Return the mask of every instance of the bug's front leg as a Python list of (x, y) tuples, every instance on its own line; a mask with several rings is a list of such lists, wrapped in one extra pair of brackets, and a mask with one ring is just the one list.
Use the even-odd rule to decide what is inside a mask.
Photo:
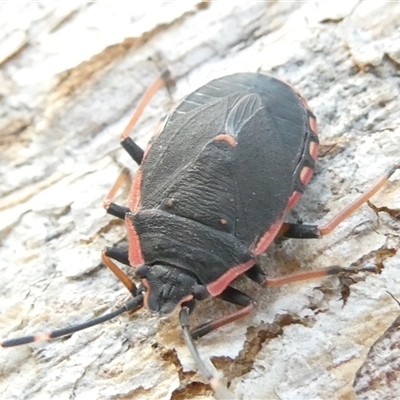
[[(102, 259), (104, 263), (124, 285), (134, 297), (137, 295), (137, 288), (134, 282), (116, 265), (112, 259), (120, 262), (126, 265), (130, 265), (128, 255), (128, 250), (115, 247), (106, 247), (102, 252)], [(121, 186), (131, 181), (130, 172), (126, 169), (124, 169), (119, 176), (102, 204), (108, 213), (120, 219), (124, 220), (126, 215), (131, 210), (127, 207), (118, 205), (112, 202), (117, 192)]]
[(112, 187), (103, 202), (103, 206), (108, 214), (112, 215), (120, 219), (124, 220), (126, 213), (130, 212), (128, 207), (121, 206), (113, 203), (113, 199), (115, 198), (116, 194), (121, 187), (131, 181), (131, 176), (129, 170), (125, 168), (120, 174)]
[(242, 307), (238, 310), (232, 313), (217, 319), (212, 320), (202, 324), (196, 327), (191, 331), (191, 335), (193, 339), (199, 338), (211, 332), (216, 329), (235, 321), (248, 315), (254, 310), (255, 304), (254, 300), (250, 297), (244, 293), (232, 287), (229, 286), (217, 297), (223, 300)]
[(140, 165), (143, 159), (144, 151), (128, 136), (129, 134), (137, 123), (144, 110), (149, 103), (152, 98), (158, 91), (160, 89), (165, 86), (167, 89), (174, 84), (173, 80), (171, 78), (169, 70), (165, 70), (161, 75), (146, 91), (143, 95), (130, 120), (120, 136), (121, 145), (135, 162)]
[(121, 262), (126, 265), (130, 265), (128, 258), (128, 252), (126, 249), (122, 249), (115, 247), (106, 247), (102, 252), (102, 258), (103, 262), (114, 274), (123, 284), (134, 297), (136, 296), (138, 291), (136, 286), (129, 276), (124, 273), (112, 260), (113, 259)]

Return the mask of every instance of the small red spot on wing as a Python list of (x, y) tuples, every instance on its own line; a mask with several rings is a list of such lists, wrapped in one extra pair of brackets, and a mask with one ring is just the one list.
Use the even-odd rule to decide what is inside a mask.
[(132, 183), (129, 201), (129, 209), (133, 212), (137, 210), (139, 206), (140, 202), (140, 194), (142, 179), (142, 173), (141, 169), (139, 169)]
[(312, 131), (316, 136), (318, 133), (317, 122), (315, 117), (310, 116), (309, 119), (309, 124)]
[(309, 153), (314, 160), (317, 158), (319, 147), (318, 143), (311, 141), (309, 147)]
[(307, 185), (311, 178), (313, 174), (313, 169), (309, 167), (303, 167), (300, 174), (300, 179), (303, 184), (303, 185)]
[(249, 269), (255, 264), (255, 260), (251, 260), (247, 262), (234, 267), (229, 270), (215, 281), (206, 286), (207, 290), (211, 296), (216, 296), (223, 292), (230, 283), (239, 276), (241, 275)]
[(139, 237), (131, 219), (129, 214), (127, 214), (125, 219), (125, 223), (127, 231), (128, 240), (129, 246), (129, 252), (128, 256), (129, 260), (131, 266), (135, 266), (139, 265), (144, 264), (144, 260), (143, 256), (141, 252), (140, 243)]
[(300, 97), (302, 105), (307, 109), (310, 110), (310, 108), (306, 100), (307, 99), (305, 99), (302, 97)]
[(236, 140), (231, 136), (230, 135), (222, 134), (215, 137), (214, 141), (225, 141), (231, 145), (233, 147), (235, 147), (237, 144)]

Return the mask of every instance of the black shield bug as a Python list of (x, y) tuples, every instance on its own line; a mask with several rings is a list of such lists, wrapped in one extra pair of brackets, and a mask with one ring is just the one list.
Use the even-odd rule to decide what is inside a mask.
[[(186, 97), (165, 119), (162, 126), (145, 151), (138, 147), (128, 135), (151, 97), (167, 80), (168, 74), (157, 80), (146, 92), (129, 124), (121, 135), (121, 145), (140, 167), (133, 181), (128, 207), (117, 205), (111, 201), (129, 174), (122, 173), (106, 198), (104, 205), (108, 213), (125, 221), (128, 238), (128, 249), (112, 247), (104, 249), (102, 256), (104, 262), (129, 290), (134, 298), (115, 311), (82, 324), (48, 333), (7, 340), (1, 343), (4, 348), (64, 336), (111, 319), (127, 311), (146, 307), (149, 311), (163, 315), (179, 309), (184, 338), (197, 365), (219, 397), (231, 399), (232, 395), (212, 374), (199, 356), (194, 341), (212, 331), (249, 314), (255, 308), (255, 300), (230, 285), (237, 277), (244, 274), (258, 284), (269, 287), (343, 272), (356, 272), (351, 268), (333, 267), (270, 279), (257, 264), (257, 257), (264, 252), (276, 237), (299, 238), (318, 238), (330, 232), (341, 222), (382, 187), (399, 165), (393, 167), (366, 191), (329, 222), (321, 226), (285, 223), (285, 216), (300, 198), (312, 176), (319, 146), (316, 118), (301, 95), (289, 85), (273, 77), (259, 73), (238, 73), (211, 81)], [(226, 316), (190, 329), (189, 316), (196, 302), (210, 297), (217, 297), (239, 306), (238, 310)], [(138, 287), (112, 260), (133, 267), (136, 276), (141, 282)]]

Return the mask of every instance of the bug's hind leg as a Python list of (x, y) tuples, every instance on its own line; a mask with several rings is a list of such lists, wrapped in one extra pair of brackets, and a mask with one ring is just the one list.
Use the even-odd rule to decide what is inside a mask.
[(143, 95), (130, 120), (120, 136), (121, 145), (135, 162), (140, 165), (143, 159), (144, 151), (128, 136), (131, 131), (137, 123), (145, 108), (148, 104), (153, 96), (164, 86), (168, 88), (173, 85), (173, 81), (170, 76), (170, 72), (166, 69), (161, 75), (146, 91)]
[(232, 287), (228, 286), (218, 297), (225, 301), (241, 306), (241, 308), (233, 313), (217, 319), (209, 321), (196, 327), (191, 331), (191, 335), (193, 339), (199, 338), (209, 333), (214, 330), (237, 320), (246, 316), (252, 312), (255, 306), (255, 303), (253, 299), (244, 293)]
[[(383, 187), (393, 173), (400, 168), (400, 164), (396, 164), (389, 169), (384, 175), (375, 180), (372, 185), (357, 198), (329, 221), (321, 226), (316, 225), (298, 224), (284, 223), (281, 228), (278, 236), (282, 237), (304, 239), (320, 238), (329, 233), (363, 204), (369, 200), (373, 195)], [(333, 275), (338, 275), (342, 273), (357, 273), (361, 271), (372, 272), (377, 272), (376, 267), (367, 266), (363, 268), (351, 268), (335, 266), (309, 271), (300, 272), (276, 278), (268, 278), (259, 266), (255, 265), (245, 273), (249, 278), (263, 286), (271, 287), (275, 287), (290, 283)]]
[(333, 230), (363, 204), (368, 201), (371, 197), (383, 187), (393, 173), (398, 169), (400, 169), (400, 164), (398, 164), (393, 166), (382, 176), (375, 180), (369, 188), (363, 192), (363, 193), (329, 221), (321, 226), (315, 225), (298, 224), (284, 223), (280, 229), (279, 236), (290, 238), (304, 238), (308, 239), (313, 238), (319, 238), (329, 233)]
[(365, 272), (377, 272), (376, 268), (372, 266), (368, 266), (361, 268), (357, 268), (334, 266), (313, 270), (300, 272), (286, 275), (281, 277), (269, 278), (262, 270), (259, 266), (255, 265), (245, 273), (247, 276), (254, 281), (263, 286), (272, 287), (276, 287), (291, 283), (313, 279), (333, 275), (338, 275), (342, 273), (356, 273), (364, 271)]
[[(161, 75), (146, 91), (140, 100), (138, 105), (135, 110), (131, 119), (123, 131), (120, 136), (121, 145), (138, 165), (140, 165), (143, 159), (144, 151), (128, 136), (142, 114), (145, 108), (157, 91), (164, 86), (170, 88), (174, 83), (170, 77), (170, 73), (167, 69)], [(129, 212), (129, 208), (118, 205), (112, 202), (113, 199), (121, 186), (132, 180), (128, 169), (124, 169), (119, 176), (102, 204), (108, 213), (120, 219), (125, 219), (125, 214)]]

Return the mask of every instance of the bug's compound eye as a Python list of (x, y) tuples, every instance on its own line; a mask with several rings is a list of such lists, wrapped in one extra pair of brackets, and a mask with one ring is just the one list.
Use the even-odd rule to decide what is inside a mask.
[(145, 278), (147, 275), (149, 271), (148, 267), (144, 264), (137, 267), (136, 266), (135, 272), (136, 276), (141, 279)]
[(193, 295), (196, 300), (203, 300), (210, 296), (210, 295), (205, 286), (196, 284), (193, 288)]

